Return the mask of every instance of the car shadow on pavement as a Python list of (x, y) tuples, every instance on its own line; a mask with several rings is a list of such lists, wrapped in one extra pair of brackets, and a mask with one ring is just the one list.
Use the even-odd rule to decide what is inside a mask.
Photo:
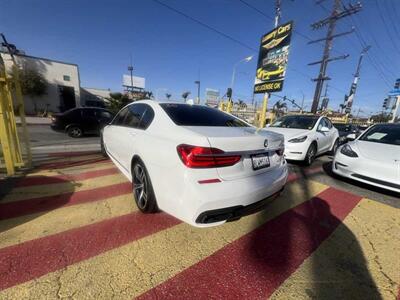
[[(8, 178), (0, 181), (0, 247), (2, 238), (6, 231), (24, 224), (28, 223), (37, 218), (53, 210), (61, 207), (69, 203), (71, 198), (78, 184), (71, 181), (55, 177), (43, 176), (22, 176), (15, 178)], [(45, 189), (51, 187), (54, 183), (60, 188), (60, 192), (48, 193)], [(21, 227), (21, 230), (29, 230), (29, 226)], [(50, 228), (53, 224), (47, 224)], [(43, 228), (43, 233), (47, 229)]]
[[(284, 202), (284, 209), (280, 208), (283, 213), (271, 220), (271, 215), (278, 213), (270, 210), (278, 206), (271, 205), (259, 214), (258, 224), (270, 220), (253, 234), (245, 255), (252, 257), (250, 261), (256, 265), (260, 278), (264, 278), (268, 297), (275, 291), (279, 293), (279, 287), (282, 286), (285, 297), (290, 295), (299, 299), (309, 298), (314, 299), (378, 299), (382, 298), (372, 277), (369, 272), (363, 252), (355, 235), (341, 220), (331, 213), (330, 206), (325, 200), (313, 195), (308, 184), (306, 173), (302, 168), (297, 181), (301, 188), (286, 192), (286, 197), (279, 197), (276, 201)], [(293, 202), (300, 197), (309, 200), (297, 205)], [(293, 275), (293, 281), (284, 282)], [(299, 195), (299, 190), (303, 195)]]

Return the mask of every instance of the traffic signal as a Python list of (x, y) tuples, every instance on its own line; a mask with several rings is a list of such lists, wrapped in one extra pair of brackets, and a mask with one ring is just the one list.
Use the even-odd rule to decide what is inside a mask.
[(394, 89), (400, 89), (400, 78), (398, 80), (397, 78), (394, 86)]
[(385, 109), (389, 108), (388, 107), (388, 105), (389, 99), (387, 98), (385, 98), (383, 104), (382, 108), (383, 107)]
[(232, 96), (232, 88), (228, 88), (226, 94), (226, 95), (229, 100)]

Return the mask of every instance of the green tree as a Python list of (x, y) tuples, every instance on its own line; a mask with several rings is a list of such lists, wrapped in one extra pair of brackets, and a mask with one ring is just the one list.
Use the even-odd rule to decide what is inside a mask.
[(190, 94), (191, 93), (187, 91), (182, 94), (182, 97), (184, 100), (185, 103), (187, 99)]
[(275, 114), (278, 117), (282, 116), (287, 109), (287, 104), (279, 100), (279, 101), (276, 102), (273, 107), (272, 110)]
[(116, 93), (110, 93), (110, 97), (108, 98), (109, 102), (108, 108), (113, 112), (116, 113), (123, 107), (132, 101), (127, 94), (123, 94), (123, 93), (118, 92)]
[(36, 71), (28, 68), (21, 69), (19, 74), (21, 89), (23, 94), (31, 97), (33, 102), (35, 113), (37, 113), (37, 100), (42, 96), (46, 94), (48, 85), (46, 80), (43, 75)]

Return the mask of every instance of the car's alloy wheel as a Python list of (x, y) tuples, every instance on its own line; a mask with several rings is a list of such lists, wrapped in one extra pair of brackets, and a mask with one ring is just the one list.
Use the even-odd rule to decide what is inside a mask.
[(312, 164), (315, 159), (316, 154), (317, 150), (315, 144), (311, 144), (307, 152), (305, 162), (308, 166)]
[(136, 162), (133, 168), (132, 177), (133, 192), (135, 199), (135, 201), (140, 211), (147, 213), (151, 213), (157, 211), (157, 207), (154, 192), (152, 187), (151, 182), (146, 169), (141, 162)]
[(68, 129), (68, 135), (75, 138), (81, 137), (83, 134), (82, 129), (76, 126), (73, 126)]

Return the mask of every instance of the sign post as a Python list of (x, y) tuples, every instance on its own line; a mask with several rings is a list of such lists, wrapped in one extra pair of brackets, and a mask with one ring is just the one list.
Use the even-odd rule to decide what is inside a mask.
[(265, 127), (266, 120), (265, 119), (269, 96), (269, 93), (274, 92), (282, 91), (288, 60), (290, 42), (293, 24), (293, 22), (288, 22), (288, 23), (278, 26), (274, 29), (266, 34), (261, 38), (261, 42), (254, 88), (254, 94), (264, 93), (263, 106), (260, 122), (260, 126), (261, 128)]

